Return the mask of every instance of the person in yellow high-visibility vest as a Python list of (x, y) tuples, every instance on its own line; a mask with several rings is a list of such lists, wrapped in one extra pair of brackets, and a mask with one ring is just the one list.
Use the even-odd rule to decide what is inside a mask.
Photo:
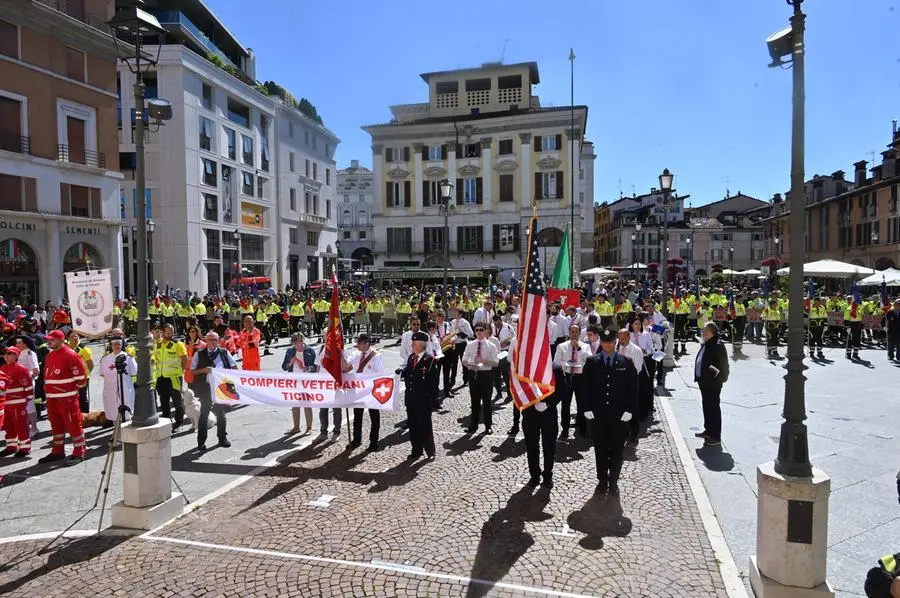
[(846, 359), (859, 359), (859, 349), (861, 345), (862, 323), (863, 314), (860, 302), (855, 301), (851, 295), (846, 297), (848, 305), (844, 312), (844, 322), (847, 329), (846, 354)]
[(769, 297), (768, 304), (762, 311), (762, 318), (765, 324), (766, 340), (766, 350), (767, 358), (778, 358), (778, 345), (782, 316), (782, 311), (779, 306), (779, 300), (775, 297)]
[(376, 296), (367, 301), (366, 307), (368, 314), (371, 331), (377, 334), (382, 332), (381, 325), (384, 312), (384, 305), (381, 299)]
[(268, 348), (271, 343), (271, 337), (268, 324), (268, 315), (267, 311), (268, 307), (268, 301), (264, 298), (257, 304), (254, 318), (256, 323), (256, 328), (258, 328), (263, 335), (266, 346), (263, 355), (272, 355)]
[(290, 326), (291, 333), (297, 332), (301, 332), (301, 324), (305, 315), (305, 308), (301, 296), (296, 293), (292, 297), (292, 302), (289, 308)]
[(821, 296), (817, 296), (810, 307), (809, 312), (809, 354), (812, 359), (814, 351), (816, 359), (824, 359), (823, 346), (823, 341), (825, 326), (828, 316), (827, 309)]

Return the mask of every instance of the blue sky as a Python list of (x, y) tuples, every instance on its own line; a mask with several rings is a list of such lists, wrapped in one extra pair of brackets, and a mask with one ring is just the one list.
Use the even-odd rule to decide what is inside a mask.
[[(588, 135), (597, 148), (595, 202), (650, 190), (664, 166), (674, 171), (678, 192), (691, 194), (693, 205), (701, 205), (738, 191), (764, 199), (789, 188), (791, 71), (769, 68), (765, 37), (788, 24), (791, 8), (784, 0), (526, 0), (517, 4), (492, 0), (446, 2), (349, 0), (327, 2), (303, 0), (205, 0), (241, 42), (257, 52), (257, 78), (274, 79), (298, 97), (308, 97), (341, 141), (335, 158), (341, 168), (354, 158), (371, 165), (370, 139), (359, 126), (389, 121), (388, 105), (427, 101), (427, 89), (419, 73), (477, 65), (503, 57), (504, 62), (537, 61), (542, 81), (535, 90), (544, 105), (569, 105), (569, 47), (575, 50), (575, 102), (589, 105)], [(807, 176), (852, 170), (852, 162), (879, 156), (890, 139), (892, 118), (900, 118), (900, 49), (896, 42), (900, 24), (900, 2), (889, 0), (807, 0), (803, 6), (807, 15)]]

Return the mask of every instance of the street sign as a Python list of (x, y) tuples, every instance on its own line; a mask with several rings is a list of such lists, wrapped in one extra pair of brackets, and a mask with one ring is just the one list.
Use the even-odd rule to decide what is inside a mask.
[(765, 276), (769, 276), (771, 271), (769, 266), (761, 266), (760, 269), (761, 275)]

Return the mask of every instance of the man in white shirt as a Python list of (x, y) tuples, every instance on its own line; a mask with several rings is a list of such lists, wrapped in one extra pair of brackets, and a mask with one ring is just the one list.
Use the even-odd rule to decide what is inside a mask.
[[(475, 336), (471, 326), (467, 320), (463, 318), (459, 309), (455, 309), (450, 324), (451, 330), (456, 336), (454, 344), (454, 357), (449, 369), (449, 388), (445, 377), (445, 391), (448, 387), (452, 395), (452, 389), (456, 382), (456, 377), (458, 366), (462, 361), (468, 340)], [(467, 384), (469, 377), (467, 369), (463, 366), (462, 376), (463, 380), (463, 385)]]
[(400, 355), (401, 359), (405, 364), (412, 352), (412, 335), (421, 330), (421, 323), (417, 315), (411, 314), (409, 317), (409, 325), (410, 329), (404, 332), (401, 337), (400, 346)]
[[(630, 360), (635, 368), (639, 381), (641, 376), (646, 375), (644, 366), (643, 351), (638, 345), (632, 342), (630, 332), (625, 328), (618, 330), (616, 352)], [(627, 443), (632, 446), (637, 446), (639, 435), (641, 418), (636, 413), (629, 423), (630, 431), (630, 437)], [(634, 397), (633, 402), (639, 404), (639, 400), (640, 382), (635, 389), (637, 396)]]
[(562, 342), (566, 340), (566, 335), (571, 323), (562, 311), (559, 305), (554, 303), (551, 307), (551, 315), (548, 321), (553, 323), (555, 327), (555, 335), (550, 335), (551, 349), (554, 354), (557, 346)]
[(491, 325), (493, 314), (493, 302), (489, 299), (485, 299), (482, 307), (478, 308), (474, 313), (472, 322), (473, 326), (479, 323), (483, 323), (486, 327)]
[(471, 419), (467, 433), (472, 434), (477, 431), (479, 416), (483, 411), (485, 434), (492, 434), (492, 417), (491, 390), (493, 379), (493, 369), (499, 365), (498, 352), (498, 344), (489, 341), (487, 326), (483, 323), (476, 323), (475, 328), (476, 340), (467, 346), (463, 357), (463, 365), (470, 370)]
[(444, 388), (440, 395), (442, 399), (449, 397), (453, 383), (450, 378), (450, 374), (458, 360), (455, 350), (455, 341), (448, 344), (446, 348), (443, 346), (443, 339), (452, 334), (452, 326), (450, 322), (446, 320), (445, 313), (442, 309), (436, 310), (436, 334), (439, 348), (443, 354), (443, 358), (440, 363), (441, 370)]
[(569, 329), (570, 338), (558, 345), (554, 355), (553, 366), (561, 369), (564, 375), (562, 380), (557, 380), (559, 401), (561, 417), (561, 427), (560, 440), (567, 440), (569, 436), (569, 430), (571, 422), (571, 403), (573, 394), (576, 400), (576, 428), (579, 435), (586, 438), (586, 422), (583, 417), (584, 410), (582, 406), (584, 389), (581, 384), (581, 376), (584, 364), (590, 355), (588, 346), (580, 341), (580, 328), (576, 325), (571, 325)]
[[(332, 441), (336, 441), (340, 436), (340, 431), (342, 420), (342, 408), (331, 408), (334, 427), (332, 431)], [(317, 440), (324, 440), (328, 434), (328, 408), (319, 408), (320, 432)], [(322, 361), (325, 351), (325, 345), (321, 344), (315, 362), (317, 372), (322, 372)], [(346, 351), (342, 351), (341, 359), (343, 364), (342, 368), (346, 368)]]
[[(367, 333), (362, 333), (357, 338), (356, 350), (352, 352), (348, 363), (344, 368), (344, 372), (365, 373), (377, 373), (385, 371), (381, 355), (371, 347), (371, 338)], [(378, 443), (380, 427), (380, 409), (368, 409), (370, 420), (370, 431), (367, 452), (377, 452), (379, 448)], [(361, 446), (362, 427), (365, 408), (353, 408), (353, 433), (350, 447), (355, 448)]]
[(498, 341), (500, 353), (507, 353), (500, 361), (499, 367), (497, 368), (494, 382), (494, 386), (498, 399), (501, 395), (503, 385), (505, 384), (508, 397), (510, 396), (509, 385), (509, 364), (508, 355), (515, 337), (515, 330), (508, 324), (503, 322), (501, 316), (495, 314), (493, 318), (493, 324), (491, 328), (491, 336)]
[(594, 323), (589, 326), (586, 332), (585, 344), (587, 345), (586, 350), (592, 355), (599, 353), (602, 349), (601, 344), (599, 339), (601, 330), (598, 323)]

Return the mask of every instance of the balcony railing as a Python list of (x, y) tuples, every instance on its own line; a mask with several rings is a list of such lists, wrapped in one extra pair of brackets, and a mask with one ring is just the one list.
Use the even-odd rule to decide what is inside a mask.
[(0, 150), (8, 151), (25, 154), (31, 154), (30, 142), (30, 138), (25, 136), (20, 136), (12, 134), (0, 133)]
[(32, 0), (34, 2), (67, 15), (89, 26), (111, 35), (111, 31), (104, 17), (90, 13), (85, 10), (83, 1), (71, 0)]
[[(408, 243), (375, 243), (371, 250), (375, 253), (386, 256), (412, 255), (431, 256), (444, 256), (444, 245), (440, 242), (434, 242), (424, 243), (420, 241)], [(483, 243), (479, 245), (467, 245), (461, 246), (452, 240), (449, 245), (449, 254), (454, 257), (462, 254), (503, 253), (515, 253), (514, 245), (507, 243), (502, 246), (498, 243), (495, 251), (492, 243)]]
[(85, 150), (75, 149), (68, 145), (57, 145), (57, 161), (66, 162), (85, 165), (97, 168), (106, 168), (105, 154), (89, 150)]
[(298, 221), (303, 223), (312, 224), (320, 226), (328, 226), (329, 220), (328, 218), (311, 214), (304, 213), (298, 216)]

